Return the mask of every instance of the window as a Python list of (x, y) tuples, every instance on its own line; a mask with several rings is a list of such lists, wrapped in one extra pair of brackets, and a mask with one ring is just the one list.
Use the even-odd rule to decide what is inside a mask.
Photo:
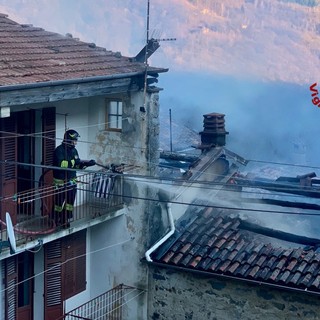
[(121, 131), (122, 127), (122, 122), (123, 102), (120, 100), (107, 100), (107, 110), (106, 115), (107, 113), (106, 122), (106, 128), (107, 130), (116, 131)]
[(86, 230), (83, 230), (65, 237), (48, 243), (45, 247), (45, 270), (47, 271), (45, 274), (45, 303), (47, 318), (56, 319), (62, 314), (62, 302), (86, 289)]

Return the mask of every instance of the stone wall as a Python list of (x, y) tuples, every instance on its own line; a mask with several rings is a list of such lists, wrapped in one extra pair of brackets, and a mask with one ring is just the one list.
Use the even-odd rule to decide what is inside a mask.
[(201, 275), (198, 273), (186, 272), (175, 269), (164, 269), (150, 266), (148, 310), (148, 319), (157, 320), (167, 319), (174, 320), (234, 320), (239, 319), (244, 320), (261, 319), (265, 320), (272, 319), (282, 320), (305, 319), (320, 319), (320, 298), (303, 292), (283, 290), (262, 285), (256, 284), (219, 277), (209, 277)]

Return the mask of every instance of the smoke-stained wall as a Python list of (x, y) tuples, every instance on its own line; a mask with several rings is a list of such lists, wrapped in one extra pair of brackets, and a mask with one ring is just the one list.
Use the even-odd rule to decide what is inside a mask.
[(233, 320), (237, 319), (246, 320), (254, 320), (277, 319), (281, 320), (290, 319), (303, 319), (314, 320), (319, 319), (319, 297), (300, 292), (281, 290), (261, 285), (257, 283), (253, 284), (223, 278), (208, 277), (194, 273), (188, 273), (178, 270), (158, 268), (152, 266), (150, 269), (150, 274), (148, 310), (148, 319), (157, 320), (163, 319), (190, 320), (194, 319), (219, 320)]

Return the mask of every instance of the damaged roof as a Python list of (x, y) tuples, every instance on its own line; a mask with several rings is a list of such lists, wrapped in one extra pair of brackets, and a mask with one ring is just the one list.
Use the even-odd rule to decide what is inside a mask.
[[(296, 289), (310, 292), (314, 294), (320, 294), (320, 248), (320, 239), (311, 238), (269, 228), (244, 220), (239, 203), (245, 200), (241, 196), (241, 186), (253, 185), (258, 188), (265, 188), (278, 192), (279, 198), (273, 199), (271, 194), (262, 201), (258, 199), (250, 199), (246, 194), (245, 205), (252, 204), (251, 209), (258, 211), (257, 202), (261, 206), (260, 210), (267, 214), (270, 205), (288, 207), (285, 212), (290, 220), (290, 213), (296, 215), (297, 211), (306, 213), (306, 218), (311, 213), (306, 210), (320, 210), (316, 204), (310, 204), (306, 202), (283, 201), (283, 192), (295, 193), (299, 196), (298, 201), (303, 196), (312, 196), (318, 189), (318, 181), (313, 187), (309, 174), (292, 178), (282, 177), (276, 180), (246, 179), (238, 172), (232, 161), (246, 166), (247, 161), (236, 154), (224, 148), (214, 148), (201, 155), (195, 165), (190, 167), (190, 174), (187, 181), (206, 181), (207, 176), (211, 182), (220, 181), (224, 184), (212, 184), (218, 188), (206, 189), (206, 200), (196, 199), (192, 202), (185, 213), (176, 220), (175, 233), (150, 255), (151, 261), (164, 267), (171, 267), (208, 274), (230, 277), (236, 279), (248, 281), (290, 289)], [(217, 200), (228, 200), (226, 207), (219, 207)], [(223, 192), (234, 191), (232, 199)], [(250, 206), (243, 210), (250, 210)], [(286, 189), (281, 185), (285, 183)]]
[[(69, 35), (64, 36), (56, 33), (46, 31), (40, 28), (29, 25), (20, 24), (7, 18), (7, 15), (0, 14), (0, 86), (19, 85), (23, 84), (74, 79), (80, 79), (101, 76), (133, 75), (145, 73), (145, 64), (132, 58), (122, 56), (119, 52), (108, 51), (91, 43), (82, 42)], [(155, 74), (168, 71), (166, 69), (148, 67), (148, 74)]]
[(232, 218), (212, 208), (206, 208), (197, 213), (186, 226), (182, 227), (165, 243), (151, 255), (153, 262), (168, 266), (178, 267), (186, 269), (245, 280), (255, 281), (260, 283), (298, 289), (314, 293), (320, 293), (320, 254), (315, 247), (293, 248), (282, 246), (269, 242), (253, 233), (241, 228), (241, 220), (237, 218)]

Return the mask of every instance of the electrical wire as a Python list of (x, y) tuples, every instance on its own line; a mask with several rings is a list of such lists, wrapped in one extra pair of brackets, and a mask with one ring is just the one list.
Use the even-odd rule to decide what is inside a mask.
[(86, 257), (87, 256), (101, 251), (106, 250), (119, 245), (123, 245), (123, 244), (133, 240), (132, 238), (131, 238), (124, 241), (120, 242), (95, 250), (88, 252), (85, 253), (68, 259), (67, 260), (57, 264), (54, 266), (38, 273), (28, 278), (23, 280), (4, 289), (0, 291), (0, 293), (2, 293), (17, 286), (18, 286), (23, 283), (31, 280), (45, 273), (61, 266), (69, 262), (82, 257)]
[[(8, 139), (18, 137), (36, 137), (48, 139), (53, 140), (64, 140), (61, 138), (51, 138), (44, 134), (53, 133), (54, 133), (58, 130), (54, 129), (56, 130), (41, 131), (33, 133), (25, 134), (18, 133), (14, 133), (7, 131), (0, 131), (0, 134), (6, 134), (10, 136), (1, 137), (0, 135), (0, 139)], [(296, 167), (315, 169), (319, 169), (320, 171), (320, 167), (318, 166), (303, 165), (283, 162), (278, 162), (261, 160), (257, 159), (245, 159), (249, 162), (250, 162), (279, 165), (285, 166)], [(98, 127), (102, 125), (106, 125), (110, 123), (111, 122), (99, 122), (99, 123), (92, 125), (78, 126), (74, 128), (76, 129)], [(133, 145), (127, 146), (123, 145), (122, 148), (126, 148), (146, 150), (150, 148), (144, 147), (137, 147), (131, 146)], [(94, 145), (98, 144), (99, 143), (82, 140), (78, 140), (79, 142)], [(180, 125), (182, 126), (189, 129), (188, 127), (182, 124)], [(129, 117), (125, 118), (122, 119), (124, 120), (129, 119)]]
[[(45, 192), (43, 197), (43, 193), (38, 195), (37, 197), (31, 193), (37, 194), (38, 190), (36, 189), (32, 190), (30, 194), (26, 192), (19, 194), (19, 193), (8, 197), (2, 198), (1, 201), (11, 200), (14, 196), (18, 202), (23, 203), (26, 201), (32, 201), (44, 198), (51, 195), (54, 191), (53, 187), (49, 186), (46, 190), (41, 190), (41, 192)], [(183, 188), (188, 188), (201, 189), (223, 191), (230, 191), (230, 190), (221, 190), (221, 187), (228, 186), (224, 183), (204, 183), (196, 181), (194, 182), (188, 182), (182, 181), (188, 185), (178, 187)], [(126, 179), (130, 180), (134, 179), (134, 182), (138, 183), (139, 182), (150, 184), (150, 182), (159, 184), (164, 185), (164, 184), (172, 186), (172, 182), (177, 182), (173, 179), (169, 180), (165, 183), (163, 181), (153, 177), (146, 176), (142, 179), (140, 175), (135, 175), (131, 176), (125, 175)], [(213, 206), (216, 208), (234, 210), (248, 211), (252, 211), (252, 209), (248, 208), (231, 207), (221, 206)], [(114, 195), (115, 196), (121, 196), (126, 197), (132, 199), (138, 199), (148, 201), (155, 201), (162, 202), (157, 199), (153, 199), (146, 197), (140, 197), (120, 195)], [(285, 211), (267, 211), (262, 209), (260, 210), (255, 210), (253, 211), (266, 212), (289, 214)], [(194, 205), (190, 202), (181, 202), (170, 200), (174, 203), (184, 205)], [(296, 190), (298, 189), (286, 188), (280, 189), (279, 187), (279, 191), (289, 191)], [(232, 192), (240, 193), (238, 191), (231, 189), (231, 193)], [(88, 190), (79, 188), (81, 190), (89, 192)], [(304, 215), (310, 215), (305, 213), (298, 213)], [(262, 188), (256, 187), (257, 190)], [(250, 194), (258, 194), (252, 192)], [(309, 214), (312, 215), (318, 215), (316, 214)], [(136, 181), (138, 177), (139, 181)], [(302, 188), (297, 190), (303, 190)], [(117, 174), (122, 176), (122, 174)], [(117, 175), (116, 173), (113, 175)]]

